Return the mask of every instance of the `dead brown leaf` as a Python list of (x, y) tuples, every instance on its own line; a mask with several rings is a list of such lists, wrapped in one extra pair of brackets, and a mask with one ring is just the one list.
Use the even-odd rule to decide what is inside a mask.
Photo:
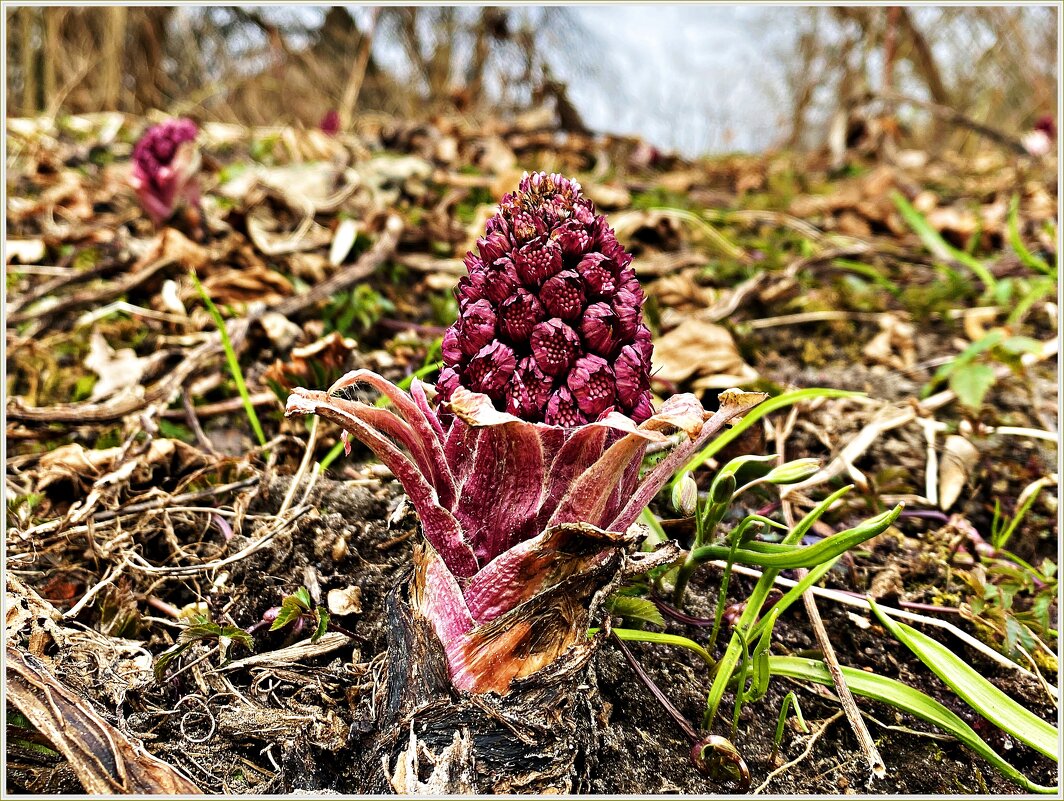
[(289, 391), (297, 386), (315, 387), (320, 386), (327, 386), (351, 367), (351, 354), (357, 350), (357, 342), (350, 338), (346, 338), (334, 331), (309, 345), (292, 349), (288, 363), (277, 360), (263, 373), (263, 379), (269, 383), (275, 383)]
[(666, 274), (648, 286), (647, 293), (657, 299), (661, 308), (674, 310), (696, 308), (703, 308), (713, 305), (719, 298), (720, 292), (713, 288), (700, 286), (695, 280), (698, 270), (683, 270), (682, 272)]
[(143, 254), (130, 269), (130, 273), (138, 273), (142, 271), (153, 272), (162, 266), (177, 264), (186, 269), (201, 270), (211, 261), (212, 255), (208, 249), (196, 244), (175, 228), (166, 227), (151, 242)]
[(693, 387), (697, 389), (725, 388), (747, 384), (757, 378), (757, 372), (744, 362), (729, 331), (724, 327), (694, 318), (689, 318), (680, 325), (660, 338), (655, 345), (653, 357), (653, 370), (656, 378), (679, 385), (694, 378)]
[(38, 462), (37, 490), (41, 490), (57, 482), (66, 481), (76, 482), (84, 480), (93, 481), (121, 471), (124, 477), (132, 479), (134, 483), (144, 483), (150, 480), (155, 468), (165, 466), (169, 475), (176, 476), (205, 463), (203, 455), (193, 447), (179, 440), (169, 439), (153, 439), (145, 452), (120, 461), (124, 449), (120, 447), (93, 450), (76, 443), (65, 445), (43, 455)]
[(123, 348), (116, 351), (109, 346), (102, 334), (95, 330), (91, 336), (89, 353), (84, 360), (84, 366), (96, 373), (98, 378), (90, 396), (90, 401), (97, 401), (110, 397), (119, 392), (132, 389), (139, 386), (140, 382), (151, 359), (147, 357), (138, 357), (132, 348)]
[(260, 264), (237, 268), (228, 268), (222, 272), (213, 274), (203, 281), (203, 285), (215, 303), (227, 305), (245, 305), (255, 302), (262, 302), (268, 305), (272, 305), (291, 295), (293, 290), (290, 282), (281, 274)]
[(979, 451), (968, 439), (959, 435), (951, 435), (946, 438), (941, 459), (939, 478), (939, 505), (942, 510), (949, 510), (960, 496), (979, 460)]
[(915, 329), (912, 324), (888, 313), (879, 317), (880, 332), (870, 340), (863, 350), (864, 355), (872, 362), (885, 365), (892, 368), (905, 370), (913, 368), (916, 362)]
[(197, 795), (202, 793), (199, 787), (168, 764), (147, 752), (141, 744), (132, 740), (105, 720), (82, 698), (58, 681), (48, 668), (44, 660), (10, 645), (6, 648), (7, 682), (7, 698), (69, 761), (86, 792), (99, 795), (153, 794)]

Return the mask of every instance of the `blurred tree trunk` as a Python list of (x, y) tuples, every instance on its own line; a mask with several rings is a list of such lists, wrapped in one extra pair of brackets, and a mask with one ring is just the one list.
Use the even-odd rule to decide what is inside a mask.
[(150, 109), (164, 108), (167, 104), (167, 98), (175, 96), (178, 92), (170, 77), (163, 68), (162, 63), (166, 48), (167, 30), (175, 9), (153, 6), (132, 8), (133, 18), (131, 23), (132, 35), (127, 38), (129, 46), (127, 64), (131, 80), (134, 110), (141, 112)]
[(934, 101), (940, 105), (947, 106), (952, 106), (950, 94), (945, 85), (931, 49), (926, 39), (916, 26), (907, 7), (899, 7), (898, 20), (900, 31), (907, 39), (911, 46), (909, 59), (922, 77)]
[[(898, 15), (899, 32), (903, 35), (910, 45), (908, 57), (916, 70), (922, 77), (935, 103), (952, 108), (952, 100), (941, 76), (939, 69), (927, 40), (916, 26), (908, 8), (900, 7)], [(937, 117), (933, 117), (930, 142), (945, 144), (945, 138), (942, 121)]]
[[(901, 8), (897, 6), (892, 6), (885, 9), (886, 21), (883, 46), (884, 55), (882, 89), (886, 94), (894, 91), (894, 71), (897, 49), (897, 31)], [(890, 104), (884, 122), (885, 146), (888, 152), (888, 157), (892, 159), (896, 151), (898, 130), (895, 105)]]
[(57, 66), (62, 45), (61, 40), (61, 24), (67, 12), (64, 8), (43, 8), (44, 32), (43, 36), (44, 46), (43, 71), (42, 69), (44, 101), (46, 107), (55, 101), (59, 88), (57, 74)]
[(802, 33), (798, 43), (798, 52), (800, 60), (800, 68), (794, 77), (796, 85), (792, 85), (792, 107), (790, 131), (786, 144), (787, 149), (792, 150), (797, 148), (805, 131), (805, 118), (814, 96), (814, 90), (820, 84), (813, 69), (819, 55), (819, 14), (814, 14), (811, 29)]
[(37, 9), (30, 7), (24, 7), (18, 10), (21, 39), (20, 45), (22, 59), (21, 64), (23, 83), (22, 92), (21, 113), (27, 116), (35, 115), (38, 107), (38, 85), (36, 71), (37, 60), (36, 56), (37, 52), (33, 45), (33, 30)]
[(453, 6), (438, 8), (439, 19), (437, 20), (434, 47), (430, 58), (427, 63), (427, 79), (430, 103), (447, 97), (450, 82), (453, 54), (453, 47), (457, 34), (457, 9)]
[(124, 45), (125, 44), (128, 7), (116, 6), (105, 9), (100, 77), (101, 87), (101, 110), (119, 110), (121, 103), (122, 80), (124, 73)]
[(466, 74), (466, 89), (469, 105), (474, 108), (479, 107), (483, 102), (485, 72), (493, 41), (502, 41), (508, 37), (508, 12), (505, 8), (486, 7), (481, 10), (475, 29), (475, 38), (472, 55)]
[(341, 102), (340, 113), (341, 127), (346, 130), (352, 123), (355, 109), (370, 59), (375, 32), (379, 16), (379, 9), (373, 9), (371, 21), (366, 31), (361, 35), (356, 56), (346, 84)]

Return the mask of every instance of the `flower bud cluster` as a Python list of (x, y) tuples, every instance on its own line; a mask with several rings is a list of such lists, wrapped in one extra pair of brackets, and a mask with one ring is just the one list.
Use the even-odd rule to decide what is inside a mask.
[(496, 407), (528, 421), (571, 427), (594, 421), (615, 410), (641, 422), (653, 414), (649, 390), (652, 341), (641, 312), (645, 299), (627, 253), (602, 215), (596, 215), (593, 203), (582, 195), (578, 183), (556, 174), (539, 173), (524, 177), (517, 191), (503, 197), (499, 213), (490, 219), (475, 251), (466, 255), (467, 274), (455, 289), (459, 304), (458, 321), (447, 330), (443, 340), (444, 366), (437, 387), (445, 401), (460, 387), (489, 396)]

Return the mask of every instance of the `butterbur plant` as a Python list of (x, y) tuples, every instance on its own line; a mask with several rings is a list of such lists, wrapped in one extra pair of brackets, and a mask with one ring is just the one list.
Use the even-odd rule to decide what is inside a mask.
[(156, 226), (170, 219), (181, 202), (186, 202), (195, 208), (199, 202), (199, 189), (196, 177), (200, 164), (200, 156), (195, 142), (198, 132), (195, 123), (188, 119), (173, 119), (150, 127), (143, 135), (134, 148), (130, 183), (136, 192), (142, 207)]
[(458, 284), (459, 317), (443, 338), (444, 367), (437, 387), (445, 401), (460, 387), (489, 396), (497, 408), (530, 421), (570, 428), (595, 421), (615, 410), (640, 424), (653, 414), (649, 389), (651, 334), (642, 321), (644, 297), (631, 264), (631, 258), (592, 203), (581, 195), (579, 184), (558, 175), (535, 174), (523, 180), (517, 193), (504, 196), (498, 213), (487, 222), (486, 235), (466, 257), (467, 274)]
[[(719, 411), (708, 414), (692, 394), (673, 395), (655, 412), (649, 392), (652, 340), (643, 320), (643, 297), (626, 251), (575, 181), (541, 173), (525, 177), (516, 192), (506, 195), (466, 263), (469, 273), (458, 284), (459, 316), (443, 338), (443, 368), (435, 391), (415, 379), (408, 394), (372, 371), (352, 371), (325, 392), (297, 388), (288, 399), (286, 415), (317, 414), (336, 423), (375, 453), (401, 482), (419, 516), (427, 545), (416, 549), (409, 606), (430, 625), (443, 648), (451, 681), (463, 691), (507, 693), (512, 682), (549, 666), (565, 654), (578, 660), (591, 652), (587, 634), (592, 598), (625, 576), (677, 559), (675, 547), (637, 556), (630, 553), (642, 537), (634, 523), (657, 492), (729, 420), (757, 404), (765, 396), (731, 389), (721, 394)], [(389, 410), (338, 397), (336, 393), (359, 384), (377, 389), (392, 403)], [(678, 431), (687, 437), (644, 474), (640, 468), (648, 445), (665, 443)]]

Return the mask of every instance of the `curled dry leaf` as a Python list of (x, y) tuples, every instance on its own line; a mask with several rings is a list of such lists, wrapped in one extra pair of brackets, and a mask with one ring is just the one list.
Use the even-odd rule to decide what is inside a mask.
[(665, 274), (661, 278), (649, 285), (647, 293), (657, 299), (662, 309), (673, 310), (710, 307), (721, 297), (717, 289), (700, 286), (695, 280), (698, 270), (684, 270)]
[(879, 321), (881, 329), (865, 347), (862, 352), (870, 361), (896, 369), (910, 369), (916, 364), (915, 329), (912, 324), (888, 313), (880, 316)]
[(361, 588), (356, 585), (351, 585), (344, 588), (338, 588), (330, 589), (327, 594), (327, 606), (331, 615), (342, 616), (362, 613)]
[(331, 241), (332, 237), (328, 229), (314, 221), (311, 215), (304, 216), (296, 230), (281, 230), (281, 224), (266, 205), (258, 205), (247, 214), (247, 227), (250, 238), (261, 253), (268, 256), (275, 256), (317, 249), (326, 245)]
[(954, 206), (938, 207), (926, 215), (927, 223), (942, 235), (947, 240), (958, 246), (963, 246), (980, 227), (980, 222), (974, 213), (968, 209), (958, 208)]
[(20, 649), (8, 646), (6, 650), (7, 698), (69, 761), (86, 792), (108, 796), (135, 794), (199, 795), (202, 791), (193, 782), (176, 771), (172, 766), (147, 752), (142, 745), (128, 737), (97, 714), (86, 701), (57, 680), (43, 660)]
[(628, 208), (631, 203), (631, 194), (625, 187), (605, 184), (586, 184), (584, 188), (585, 193), (595, 204), (601, 208), (610, 210)]
[(509, 173), (517, 168), (517, 158), (512, 149), (508, 147), (502, 139), (497, 136), (489, 136), (480, 141), (480, 152), (477, 158), (477, 164), (482, 170), (495, 175), (501, 175)]
[(949, 510), (960, 496), (978, 462), (980, 452), (968, 439), (959, 435), (949, 435), (945, 441), (940, 467), (939, 488), (939, 505), (942, 510)]
[(742, 359), (732, 336), (726, 328), (694, 318), (688, 318), (679, 326), (666, 334), (656, 342), (653, 358), (654, 374), (656, 378), (679, 385), (693, 379), (693, 386), (697, 389), (716, 389), (745, 384), (756, 380), (758, 373)]
[(612, 216), (611, 220), (617, 239), (623, 243), (630, 243), (639, 234), (641, 239), (652, 241), (663, 250), (678, 250), (682, 242), (683, 234), (679, 221), (665, 211), (651, 210), (632, 210)]
[(275, 384), (286, 391), (302, 385), (325, 385), (330, 384), (342, 375), (350, 366), (352, 355), (358, 347), (354, 339), (344, 337), (337, 332), (332, 332), (308, 345), (292, 349), (288, 362), (276, 361), (264, 372), (263, 377), (268, 384)]
[(256, 264), (237, 268), (228, 268), (221, 272), (215, 273), (203, 280), (203, 285), (214, 302), (221, 305), (247, 305), (258, 301), (272, 306), (292, 294), (293, 290), (291, 283), (281, 274), (260, 264)]
[[(93, 204), (79, 175), (71, 171), (65, 171), (52, 180), (50, 185), (37, 197), (32, 199), (22, 198), (8, 199), (8, 222), (20, 223), (31, 218), (40, 217), (46, 220), (51, 220), (60, 216), (67, 220), (82, 222), (92, 219), (93, 213)], [(58, 233), (61, 229), (56, 228), (55, 222), (51, 222), (48, 226), (57, 229), (52, 233)], [(61, 208), (62, 214), (57, 213)]]
[(280, 351), (287, 351), (302, 334), (302, 328), (290, 320), (284, 315), (277, 312), (266, 312), (258, 321), (272, 344)]
[[(357, 171), (339, 169), (332, 163), (273, 167), (256, 166), (243, 172), (219, 187), (219, 193), (235, 200), (247, 209), (247, 226), (250, 237), (259, 251), (267, 255), (279, 255), (312, 250), (328, 245), (332, 240), (332, 233), (314, 220), (315, 214), (334, 211), (358, 189), (362, 182)], [(277, 217), (265, 201), (269, 198), (288, 208), (299, 222), (293, 230), (283, 230)]]
[(165, 265), (176, 264), (187, 270), (201, 271), (212, 262), (212, 254), (210, 250), (193, 242), (176, 229), (167, 226), (149, 242), (135, 264), (130, 269), (130, 273), (153, 272)]
[(4, 243), (7, 263), (16, 262), (23, 264), (31, 264), (40, 263), (45, 257), (47, 251), (45, 243), (42, 239), (9, 239)]
[(347, 257), (355, 243), (358, 235), (358, 223), (355, 219), (348, 217), (340, 221), (333, 236), (329, 254), (329, 262), (334, 266), (339, 266)]
[[(255, 206), (267, 196), (272, 196), (299, 214), (308, 211), (312, 214), (335, 210), (339, 202), (358, 187), (357, 175), (348, 176), (346, 172), (329, 163), (269, 167), (257, 165), (243, 171), (219, 187), (218, 193), (237, 202)], [(341, 183), (348, 177), (356, 179), (345, 185)]]
[(998, 309), (994, 307), (977, 307), (964, 310), (963, 323), (965, 334), (969, 340), (973, 343), (983, 338), (988, 332), (986, 325), (995, 322), (999, 313)]
[(134, 483), (145, 483), (151, 480), (154, 469), (165, 467), (169, 476), (180, 476), (190, 469), (204, 465), (204, 459), (201, 453), (191, 446), (179, 440), (169, 439), (153, 439), (145, 452), (122, 461), (123, 447), (91, 450), (77, 443), (62, 446), (41, 456), (38, 465), (37, 489), (42, 490), (56, 482), (67, 481), (95, 480), (122, 469)]

